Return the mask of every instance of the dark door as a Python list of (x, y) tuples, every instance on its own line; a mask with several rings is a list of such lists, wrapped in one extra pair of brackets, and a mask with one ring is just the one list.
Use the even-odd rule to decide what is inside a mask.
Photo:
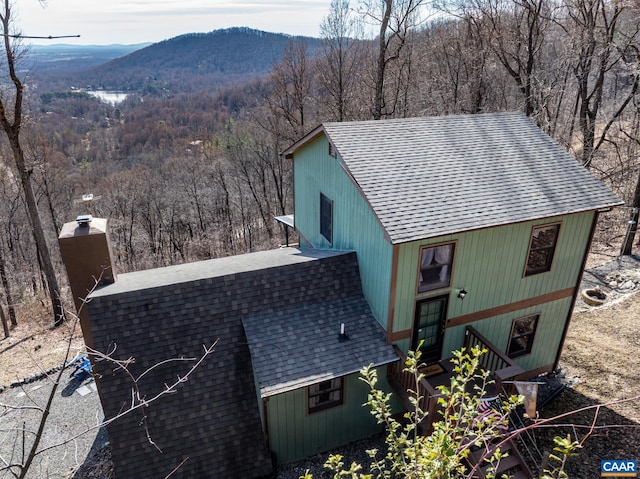
[(416, 306), (416, 313), (413, 340), (413, 349), (417, 348), (421, 340), (422, 342), (422, 358), (425, 363), (430, 363), (438, 361), (441, 355), (445, 324), (447, 300), (449, 296), (440, 296), (442, 297), (432, 298), (418, 302)]

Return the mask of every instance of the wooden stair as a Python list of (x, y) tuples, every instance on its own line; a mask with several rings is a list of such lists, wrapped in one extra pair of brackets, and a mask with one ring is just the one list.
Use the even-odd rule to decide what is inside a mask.
[[(426, 410), (429, 414), (426, 419), (418, 423), (418, 427), (420, 435), (428, 435), (432, 433), (432, 423), (437, 412), (435, 408), (436, 400), (432, 397), (426, 396), (419, 406), (428, 408)], [(400, 400), (406, 411), (411, 411), (414, 407), (410, 400), (410, 396), (406, 388), (401, 385), (394, 377), (388, 377), (388, 382), (397, 398)], [(401, 424), (406, 425), (407, 420), (404, 418), (405, 414), (404, 411), (393, 416)]]
[(491, 467), (495, 467), (494, 477), (499, 477), (506, 472), (511, 479), (533, 479), (533, 475), (512, 439), (500, 444), (500, 452), (508, 455), (497, 463), (488, 463), (482, 458), (491, 457), (495, 452), (496, 446), (488, 450), (483, 448), (474, 451), (468, 456), (467, 460), (471, 469), (477, 466), (480, 461), (481, 463), (474, 472), (472, 477), (478, 479), (486, 479), (487, 475), (487, 470)]

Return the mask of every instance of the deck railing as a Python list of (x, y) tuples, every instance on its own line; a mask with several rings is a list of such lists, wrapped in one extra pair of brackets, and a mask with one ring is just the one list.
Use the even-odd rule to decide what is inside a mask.
[(441, 395), (426, 379), (422, 378), (418, 384), (418, 391), (416, 391), (416, 379), (414, 375), (406, 371), (406, 356), (398, 347), (394, 345), (394, 349), (400, 360), (390, 364), (388, 367), (388, 376), (405, 407), (410, 411), (413, 407), (409, 400), (410, 391), (416, 392), (420, 398), (418, 405), (421, 410), (428, 413), (426, 419), (419, 425), (424, 434), (429, 434), (433, 431), (431, 426), (437, 411), (437, 398)]
[(480, 358), (480, 367), (485, 370), (491, 372), (494, 380), (497, 392), (501, 392), (503, 387), (503, 381), (511, 379), (524, 372), (512, 359), (498, 349), (485, 337), (472, 326), (467, 326), (465, 333), (465, 341), (464, 345), (467, 350), (477, 346), (487, 350)]
[[(464, 347), (468, 349), (477, 346), (487, 350), (480, 358), (480, 368), (490, 372), (490, 378), (495, 381), (495, 391), (497, 395), (503, 392), (504, 381), (509, 380), (524, 372), (512, 359), (498, 349), (484, 336), (471, 326), (467, 326)], [(410, 402), (410, 391), (416, 391), (416, 381), (415, 376), (405, 370), (406, 356), (395, 344), (394, 349), (400, 360), (390, 364), (387, 371), (389, 381), (400, 399), (408, 410), (412, 410), (414, 406)], [(423, 378), (419, 381), (417, 394), (420, 398), (418, 405), (421, 410), (428, 413), (427, 417), (420, 425), (422, 432), (429, 435), (432, 431), (432, 423), (436, 418), (438, 407), (437, 399), (441, 394), (427, 379)]]

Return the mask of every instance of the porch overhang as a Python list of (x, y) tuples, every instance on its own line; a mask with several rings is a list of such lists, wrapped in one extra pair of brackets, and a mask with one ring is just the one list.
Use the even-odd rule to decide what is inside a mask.
[(288, 214), (286, 215), (278, 216), (274, 216), (274, 219), (279, 222), (289, 227), (294, 228), (294, 215), (292, 214)]

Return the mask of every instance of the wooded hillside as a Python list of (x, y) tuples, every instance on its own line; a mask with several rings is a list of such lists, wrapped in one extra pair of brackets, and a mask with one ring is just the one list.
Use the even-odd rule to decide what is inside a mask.
[(73, 85), (89, 89), (126, 91), (140, 94), (165, 96), (171, 94), (190, 92), (203, 93), (215, 92), (226, 86), (239, 84), (265, 75), (281, 59), (282, 53), (289, 42), (294, 40), (305, 44), (310, 54), (317, 50), (320, 43), (318, 39), (306, 37), (293, 37), (246, 28), (235, 27), (204, 33), (185, 34), (131, 51), (100, 65), (82, 69), (72, 68), (54, 73), (45, 80), (45, 87), (53, 82), (60, 87)]
[[(321, 29), (323, 37), (314, 53), (308, 40), (238, 29), (233, 49), (221, 39), (217, 49), (200, 47), (201, 35), (189, 35), (151, 46), (95, 70), (96, 86), (136, 89), (124, 103), (113, 106), (86, 95), (53, 95), (44, 77), (38, 79), (38, 88), (28, 89), (28, 121), (23, 128), (23, 140), (38, 203), (61, 283), (66, 281), (55, 240), (62, 224), (83, 212), (110, 219), (117, 266), (122, 272), (273, 247), (284, 241), (284, 233), (272, 216), (291, 212), (291, 165), (278, 154), (321, 122), (515, 110), (523, 111), (630, 205), (640, 203), (638, 188), (640, 141), (640, 4), (605, 0), (462, 0), (437, 5), (439, 14), (429, 16), (422, 0), (361, 1), (357, 4), (334, 0)], [(0, 235), (0, 305), (4, 306), (48, 299), (22, 197), (6, 141), (1, 144)], [(630, 209), (621, 208), (598, 228), (598, 244), (614, 254), (619, 250)], [(168, 87), (179, 70), (195, 78), (198, 68), (208, 72), (179, 90)], [(282, 55), (273, 63), (260, 48), (270, 49), (270, 42), (282, 44)], [(268, 74), (242, 83), (238, 80), (267, 67)], [(99, 196), (90, 206), (77, 201), (86, 192)], [(231, 77), (234, 86), (221, 88), (218, 79)], [(142, 82), (153, 71), (154, 82)], [(199, 86), (203, 78), (211, 84), (206, 88)], [(136, 73), (135, 65), (148, 65)]]

